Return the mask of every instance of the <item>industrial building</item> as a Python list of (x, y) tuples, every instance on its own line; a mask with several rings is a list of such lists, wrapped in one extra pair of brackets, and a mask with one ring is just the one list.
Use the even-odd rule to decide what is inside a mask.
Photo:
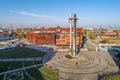
[[(41, 45), (47, 44), (51, 45), (55, 45), (66, 46), (70, 45), (70, 28), (63, 28), (57, 27), (55, 28), (40, 28), (35, 30), (31, 32), (27, 32), (26, 37), (28, 41), (34, 43), (32, 44)], [(76, 28), (76, 32), (77, 30), (76, 35), (76, 45), (81, 45), (82, 43), (83, 29), (81, 28)]]

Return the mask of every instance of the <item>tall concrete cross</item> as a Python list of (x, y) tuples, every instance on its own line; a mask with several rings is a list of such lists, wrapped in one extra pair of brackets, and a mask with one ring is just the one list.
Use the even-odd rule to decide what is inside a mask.
[(76, 14), (71, 14), (69, 19), (70, 27), (70, 56), (71, 54), (74, 58), (76, 54), (76, 32), (77, 34), (76, 27), (76, 20), (77, 22)]

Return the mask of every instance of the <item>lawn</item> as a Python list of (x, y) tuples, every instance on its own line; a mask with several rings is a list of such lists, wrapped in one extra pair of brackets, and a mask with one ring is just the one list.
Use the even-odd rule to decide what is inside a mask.
[(120, 39), (107, 39), (105, 43), (108, 44), (120, 44)]
[[(14, 70), (20, 68), (22, 68), (22, 62), (0, 62), (0, 73), (3, 72), (9, 71), (10, 70)], [(0, 75), (0, 80), (3, 80), (4, 75)], [(32, 65), (32, 64), (31, 63), (31, 65)]]
[[(4, 72), (10, 70), (14, 70), (20, 68), (22, 68), (23, 62), (22, 61), (18, 62), (13, 62), (15, 61), (11, 62), (0, 62), (0, 72)], [(26, 61), (28, 62), (24, 62), (24, 65), (25, 67), (34, 65), (32, 61)], [(39, 61), (35, 62), (35, 64), (42, 64), (40, 63), (42, 62)]]
[[(24, 47), (20, 47), (18, 48), (5, 51), (0, 51), (0, 58), (25, 58), (36, 57), (40, 57), (46, 54), (47, 53), (43, 52), (33, 49)], [(40, 67), (28, 69), (26, 70), (31, 77), (32, 75), (32, 77), (36, 79), (34, 80), (59, 80), (58, 77), (59, 76), (58, 72), (56, 72), (44, 66), (42, 66)], [(14, 62), (0, 62), (0, 72), (4, 72), (10, 70), (19, 69), (17, 68), (22, 68), (23, 63), (22, 61), (20, 62), (16, 62), (12, 61)], [(39, 61), (34, 62), (32, 61), (27, 61), (29, 62), (24, 62), (24, 65), (25, 67), (34, 65), (35, 64), (41, 64), (41, 62)], [(30, 80), (24, 72), (24, 75), (25, 79), (23, 80)], [(0, 80), (3, 80), (4, 76), (5, 75), (0, 75)], [(49, 75), (46, 75), (47, 74)]]
[(86, 42), (86, 45), (88, 49), (88, 51), (95, 51), (96, 50), (95, 47), (93, 47), (90, 43)]
[(20, 47), (18, 48), (12, 49), (5, 51), (0, 51), (0, 58), (27, 58), (36, 57), (40, 57), (46, 54), (44, 53), (46, 52), (42, 52), (34, 49), (24, 47)]
[[(52, 70), (44, 66), (41, 66), (36, 68), (31, 68), (26, 70), (30, 76), (31, 76), (36, 80), (60, 80), (58, 79), (59, 73)], [(0, 63), (0, 72), (3, 72), (8, 70), (9, 67), (9, 70), (18, 69), (16, 68), (21, 68), (22, 66), (22, 62), (10, 62), (12, 63), (8, 62), (4, 62)], [(33, 65), (33, 62), (27, 61), (29, 62), (25, 62), (24, 64), (25, 66), (29, 66)], [(27, 77), (28, 76), (24, 74), (25, 79), (23, 80), (31, 80)], [(4, 77), (4, 75), (0, 75), (0, 80), (2, 80)], [(38, 61), (36, 62), (35, 63), (35, 64), (39, 64), (42, 62)], [(46, 75), (47, 74), (49, 75)]]
[(98, 44), (100, 43), (95, 40), (91, 40), (93, 43)]
[(46, 73), (42, 73), (43, 80), (59, 80), (58, 76), (59, 78), (59, 73), (54, 71), (50, 69), (45, 66), (42, 66), (38, 69), (44, 72)]
[(120, 80), (120, 74), (115, 74), (117, 75), (112, 75), (103, 77), (101, 80)]

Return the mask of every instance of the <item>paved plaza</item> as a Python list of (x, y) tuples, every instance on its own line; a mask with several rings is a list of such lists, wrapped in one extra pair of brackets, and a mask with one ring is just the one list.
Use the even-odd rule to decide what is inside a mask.
[[(111, 58), (111, 54), (113, 56), (114, 53), (112, 52), (110, 53), (106, 51), (80, 51), (78, 55), (73, 59), (67, 59), (65, 56), (65, 55), (70, 54), (68, 47), (60, 47), (60, 46), (56, 48), (55, 51), (49, 49), (52, 47), (53, 47), (53, 49), (57, 46), (49, 46), (48, 45), (46, 49), (46, 46), (39, 46), (29, 45), (25, 47), (33, 48), (38, 50), (47, 52), (47, 53), (43, 58), (44, 61), (43, 61), (46, 66), (56, 71), (59, 71), (59, 80), (98, 80), (99, 76), (101, 76), (108, 75), (112, 73), (116, 73), (120, 70), (119, 69), (115, 63), (112, 57)], [(14, 58), (4, 59), (0, 59), (1, 62), (16, 61), (37, 61), (41, 60), (41, 57), (36, 57), (38, 58), (18, 58), (12, 59)], [(13, 72), (17, 70), (18, 71), (23, 69), (27, 69), (25, 68), (24, 67), (19, 69), (13, 70)], [(40, 66), (41, 64), (39, 65), (34, 65), (26, 68), (37, 67), (35, 66)], [(4, 74), (6, 73), (2, 73), (0, 74)]]
[(58, 53), (54, 55), (56, 56), (53, 56), (51, 60), (46, 63), (46, 67), (47, 66), (52, 69), (58, 71), (59, 71), (59, 76), (60, 80), (98, 80), (99, 75), (102, 76), (106, 74), (116, 73), (120, 70), (119, 69), (116, 65), (114, 61), (107, 51), (106, 52), (104, 51), (98, 51), (100, 52), (92, 51), (81, 52), (75, 57), (77, 58), (72, 59), (68, 59), (64, 56), (70, 52), (66, 52), (62, 51), (64, 52), (56, 52)]

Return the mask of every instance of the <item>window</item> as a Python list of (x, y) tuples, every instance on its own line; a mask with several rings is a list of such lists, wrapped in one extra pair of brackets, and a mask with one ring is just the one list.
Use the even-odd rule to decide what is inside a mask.
[(56, 39), (59, 39), (60, 37), (60, 35), (56, 35)]
[(60, 32), (60, 29), (57, 29), (56, 32)]

